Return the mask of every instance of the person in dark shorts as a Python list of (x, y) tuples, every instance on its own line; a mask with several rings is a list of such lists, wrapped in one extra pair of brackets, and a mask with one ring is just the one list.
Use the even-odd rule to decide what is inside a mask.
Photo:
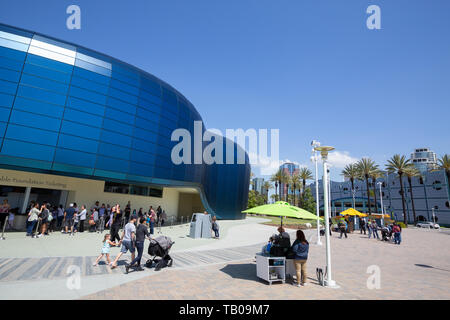
[(136, 269), (137, 271), (141, 271), (145, 270), (141, 267), (141, 259), (143, 254), (145, 238), (149, 239), (150, 241), (150, 236), (147, 225), (146, 224), (146, 219), (143, 215), (139, 220), (140, 223), (136, 229), (136, 241), (135, 246), (137, 250), (138, 254), (136, 258), (132, 260), (130, 264), (126, 266), (126, 273), (128, 273), (129, 269), (135, 266), (136, 263)]
[[(65, 233), (69, 233), (69, 235), (74, 235), (73, 231), (74, 225), (74, 220), (75, 212), (74, 204), (71, 203), (64, 213), (64, 219)], [(69, 230), (70, 227), (70, 233), (68, 232)]]
[(48, 220), (50, 213), (48, 209), (47, 210), (47, 205), (44, 201), (44, 203), (41, 207), (41, 212), (39, 216), (40, 222), (40, 232), (38, 235), (38, 237), (42, 237), (42, 236), (46, 235), (48, 226)]
[(123, 244), (122, 245), (121, 250), (117, 257), (115, 259), (111, 264), (111, 268), (113, 268), (117, 267), (117, 263), (121, 256), (129, 251), (130, 251), (131, 255), (132, 262), (135, 258), (135, 246), (136, 228), (135, 224), (136, 220), (136, 216), (131, 216), (129, 222), (125, 225), (123, 233), (119, 243)]

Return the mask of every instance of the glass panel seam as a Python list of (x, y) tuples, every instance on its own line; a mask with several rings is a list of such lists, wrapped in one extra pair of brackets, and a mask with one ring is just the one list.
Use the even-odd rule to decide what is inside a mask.
[(26, 53), (24, 59), (22, 63), (22, 66), (18, 82), (16, 87), (16, 91), (12, 102), (11, 105), (7, 123), (5, 127), (5, 133), (3, 136), (0, 148), (0, 153), (2, 152), (6, 134), (10, 121), (12, 113), (12, 111), (14, 107), (18, 92), (19, 88), (19, 85), (22, 78), (23, 71), (28, 53)]
[[(61, 133), (62, 127), (63, 122), (67, 104), (69, 99), (69, 95), (71, 84), (74, 68), (74, 66), (72, 66), (72, 71), (70, 74), (70, 79), (68, 84), (68, 88), (67, 88), (65, 100), (64, 107), (62, 115), (60, 122), (56, 144), (55, 150), (58, 146)], [(56, 149), (53, 157), (51, 164), (52, 169), (55, 162), (56, 154)]]

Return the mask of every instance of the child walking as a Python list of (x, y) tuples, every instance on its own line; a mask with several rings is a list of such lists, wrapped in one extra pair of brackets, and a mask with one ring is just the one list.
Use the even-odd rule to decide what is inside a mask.
[(105, 234), (103, 241), (103, 246), (100, 254), (93, 265), (97, 267), (98, 263), (103, 256), (106, 255), (106, 258), (108, 265), (111, 263), (110, 256), (110, 250), (111, 246), (121, 245), (119, 244), (121, 243), (117, 244), (115, 243), (110, 240), (111, 235), (109, 234)]

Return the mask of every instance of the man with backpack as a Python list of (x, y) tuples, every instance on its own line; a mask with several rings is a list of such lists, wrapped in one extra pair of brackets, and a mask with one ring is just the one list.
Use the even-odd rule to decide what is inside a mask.
[(340, 238), (341, 240), (343, 233), (345, 236), (346, 239), (347, 237), (347, 224), (346, 219), (345, 221), (344, 219), (340, 221), (338, 225), (339, 226), (340, 234)]

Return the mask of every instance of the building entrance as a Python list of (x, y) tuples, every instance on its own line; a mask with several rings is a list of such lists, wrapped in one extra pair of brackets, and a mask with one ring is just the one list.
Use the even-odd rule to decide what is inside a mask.
[(13, 212), (18, 213), (26, 214), (29, 207), (31, 201), (37, 202), (42, 205), (45, 202), (49, 203), (53, 206), (59, 206), (61, 203), (65, 208), (66, 204), (68, 191), (63, 190), (27, 187), (21, 187), (0, 185), (0, 204), (5, 199), (7, 199), (10, 205)]

